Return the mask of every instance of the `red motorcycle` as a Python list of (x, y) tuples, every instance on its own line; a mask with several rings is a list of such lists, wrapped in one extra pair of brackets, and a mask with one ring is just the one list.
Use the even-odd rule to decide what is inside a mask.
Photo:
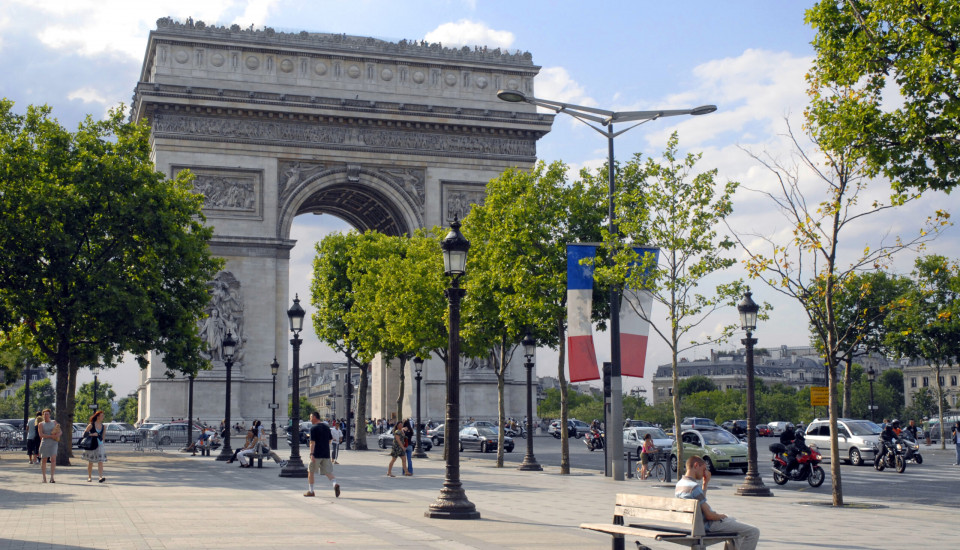
[(773, 453), (773, 479), (776, 484), (783, 485), (790, 481), (807, 481), (811, 487), (819, 487), (825, 479), (825, 473), (820, 464), (822, 458), (815, 445), (811, 445), (808, 451), (797, 454), (797, 461), (798, 465), (788, 470), (789, 461), (786, 447), (781, 443), (774, 443), (769, 446), (769, 450)]

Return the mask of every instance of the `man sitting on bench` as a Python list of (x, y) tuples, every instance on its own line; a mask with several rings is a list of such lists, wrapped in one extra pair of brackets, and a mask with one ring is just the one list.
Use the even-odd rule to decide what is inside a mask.
[(714, 512), (707, 502), (705, 494), (711, 475), (705, 461), (700, 457), (691, 455), (686, 462), (686, 473), (677, 483), (675, 496), (678, 498), (699, 500), (704, 520), (706, 533), (717, 532), (739, 533), (738, 538), (725, 542), (725, 550), (754, 550), (757, 546), (759, 539), (759, 529), (751, 525), (739, 522), (725, 515)]

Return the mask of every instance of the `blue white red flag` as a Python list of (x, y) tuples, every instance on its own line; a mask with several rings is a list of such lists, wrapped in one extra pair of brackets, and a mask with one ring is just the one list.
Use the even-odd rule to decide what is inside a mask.
[[(623, 290), (620, 312), (621, 375), (642, 378), (644, 374), (645, 360), (649, 330), (649, 322), (642, 317), (649, 319), (653, 303), (653, 297), (651, 292), (647, 290), (638, 290), (628, 287)], [(639, 257), (638, 262), (642, 262), (645, 254), (653, 254), (652, 264), (647, 271), (656, 269), (659, 250), (654, 248), (633, 248)]]
[(567, 353), (570, 382), (578, 382), (600, 379), (592, 333), (591, 315), (592, 311), (593, 265), (580, 265), (580, 259), (595, 257), (597, 245), (567, 244), (567, 298), (568, 318)]

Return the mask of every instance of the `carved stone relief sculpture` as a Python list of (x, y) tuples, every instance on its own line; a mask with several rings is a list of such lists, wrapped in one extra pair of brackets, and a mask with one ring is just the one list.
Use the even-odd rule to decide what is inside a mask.
[(221, 271), (208, 285), (208, 291), (210, 295), (210, 301), (207, 307), (207, 317), (199, 323), (199, 334), (205, 345), (206, 350), (202, 355), (218, 366), (223, 363), (222, 345), (227, 333), (230, 332), (233, 338), (237, 342), (234, 355), (234, 364), (238, 366), (242, 361), (244, 353), (244, 307), (241, 292), (240, 283), (232, 273), (227, 271)]
[(479, 189), (463, 188), (458, 188), (445, 186), (444, 191), (444, 213), (446, 222), (452, 222), (455, 217), (461, 220), (465, 218), (474, 204), (482, 204), (485, 196), (485, 187), (480, 187)]

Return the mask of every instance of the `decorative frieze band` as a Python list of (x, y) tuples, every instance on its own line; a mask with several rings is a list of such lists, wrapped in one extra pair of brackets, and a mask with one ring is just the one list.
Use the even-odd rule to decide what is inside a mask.
[(223, 142), (241, 142), (274, 143), (285, 146), (293, 144), (331, 148), (372, 150), (387, 152), (400, 152), (413, 155), (431, 155), (508, 158), (528, 160), (536, 157), (536, 141), (472, 135), (460, 135), (312, 124), (295, 121), (272, 121), (155, 113), (152, 123), (154, 136), (185, 139), (208, 139)]
[(246, 170), (230, 168), (196, 167), (192, 166), (174, 165), (171, 170), (174, 176), (182, 170), (189, 169), (195, 177), (193, 182), (194, 192), (204, 196), (204, 212), (208, 217), (225, 218), (251, 218), (262, 219), (262, 207), (263, 179), (262, 172), (258, 170)]

